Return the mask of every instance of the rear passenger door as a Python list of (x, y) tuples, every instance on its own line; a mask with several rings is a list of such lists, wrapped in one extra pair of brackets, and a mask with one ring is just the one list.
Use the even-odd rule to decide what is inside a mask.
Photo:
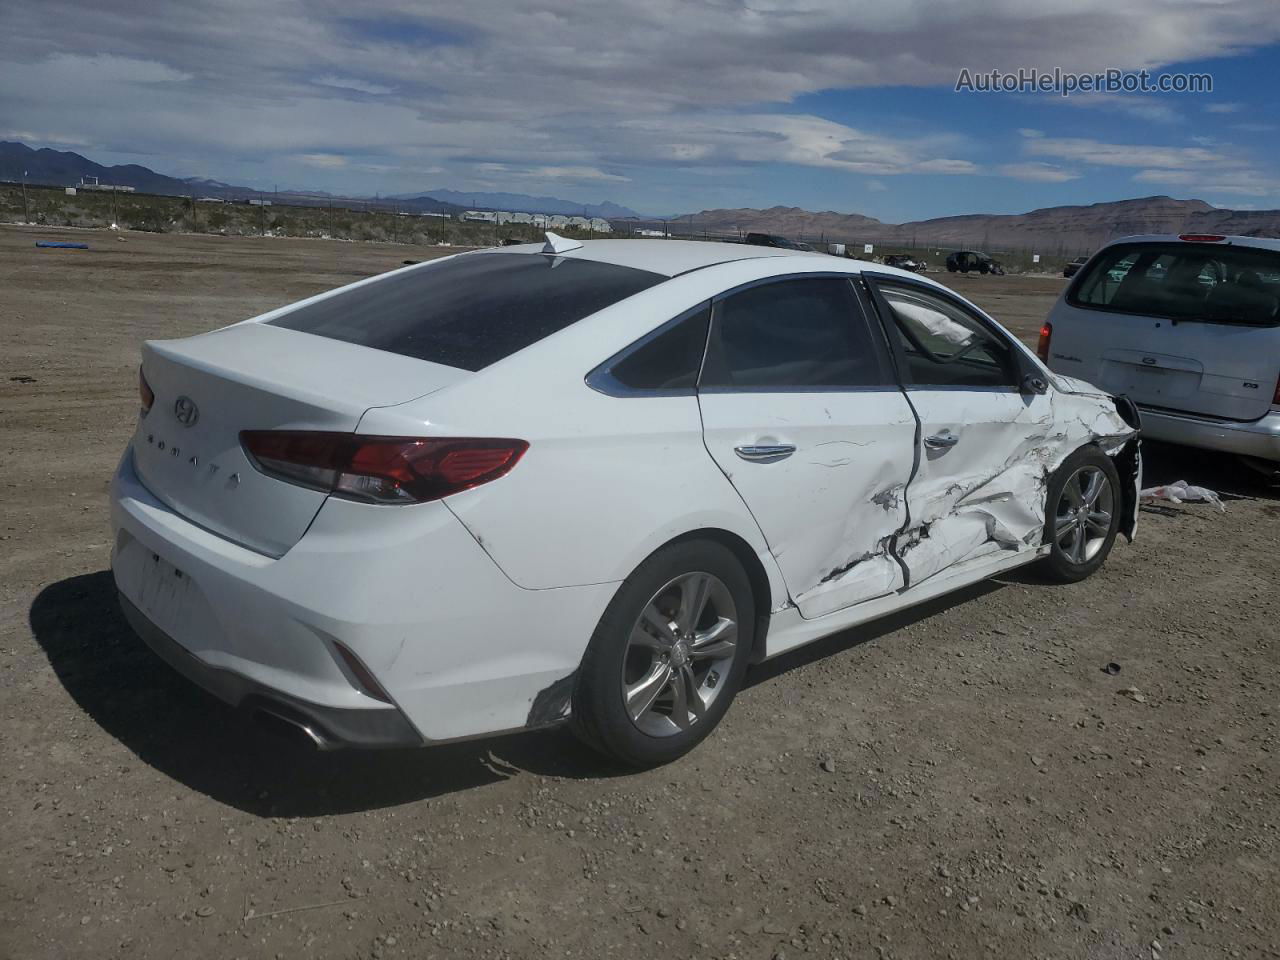
[(893, 537), (906, 521), (904, 491), (912, 469), (915, 419), (893, 372), (886, 345), (848, 276), (804, 275), (760, 283), (722, 296), (713, 303), (712, 321), (698, 391), (706, 446), (758, 522), (802, 617), (813, 618), (898, 590), (904, 582), (901, 568), (891, 554)]
[(934, 285), (894, 277), (866, 276), (895, 352), (906, 393), (921, 423), (916, 468), (906, 492), (911, 521), (897, 545), (912, 587), (956, 563), (1003, 550), (1035, 549), (1043, 540), (1045, 467), (1055, 449), (1052, 403), (1047, 393), (1022, 388), (1026, 369), (1011, 338), (986, 317)]

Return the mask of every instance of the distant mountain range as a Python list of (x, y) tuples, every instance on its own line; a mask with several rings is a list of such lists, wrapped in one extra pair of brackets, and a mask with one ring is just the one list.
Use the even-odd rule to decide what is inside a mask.
[[(673, 233), (716, 234), (767, 232), (798, 238), (922, 247), (1035, 250), (1047, 254), (1085, 254), (1114, 237), (1146, 233), (1211, 233), (1280, 237), (1280, 210), (1250, 211), (1216, 208), (1203, 201), (1157, 196), (1087, 205), (1043, 208), (1016, 215), (972, 214), (893, 224), (855, 213), (815, 212), (793, 207), (715, 209), (668, 218)], [(0, 141), (0, 179), (19, 180), (24, 172), (29, 183), (72, 187), (83, 177), (98, 177), (104, 183), (135, 187), (140, 192), (178, 196), (215, 196), (228, 199), (261, 196), (260, 190), (209, 179), (169, 177), (139, 165), (102, 166), (74, 152), (36, 149), (18, 142)], [(471, 208), (598, 217), (614, 220), (632, 218), (662, 224), (615, 203), (584, 204), (559, 198), (497, 192), (465, 192), (442, 189), (382, 199), (405, 211), (455, 213)], [(274, 202), (297, 204), (333, 203), (353, 206), (369, 202), (371, 198), (349, 198), (290, 190), (272, 194)]]
[[(174, 178), (138, 165), (104, 166), (74, 152), (32, 148), (20, 142), (0, 141), (0, 179), (18, 180), (25, 176), (28, 183), (73, 187), (84, 177), (98, 177), (102, 183), (132, 187), (141, 192), (177, 196), (214, 196), (226, 199), (262, 196), (257, 189), (204, 178)], [(457, 213), (468, 208), (612, 218), (637, 216), (634, 211), (610, 202), (587, 204), (557, 198), (508, 193), (466, 193), (445, 189), (381, 198), (383, 202), (394, 201), (400, 209), (418, 213), (429, 212)], [(272, 199), (280, 203), (304, 204), (318, 201), (367, 202), (373, 198), (343, 197), (323, 192), (287, 190), (272, 194)]]
[(1086, 205), (1043, 208), (1016, 215), (974, 214), (892, 224), (858, 214), (844, 214), (828, 211), (818, 213), (791, 207), (704, 210), (678, 219), (681, 233), (691, 221), (693, 233), (769, 232), (808, 239), (824, 238), (832, 241), (943, 248), (1037, 249), (1044, 254), (1085, 253), (1116, 237), (1139, 234), (1202, 233), (1280, 237), (1280, 210), (1246, 211), (1216, 208), (1201, 200), (1180, 200), (1164, 196), (1143, 198)]

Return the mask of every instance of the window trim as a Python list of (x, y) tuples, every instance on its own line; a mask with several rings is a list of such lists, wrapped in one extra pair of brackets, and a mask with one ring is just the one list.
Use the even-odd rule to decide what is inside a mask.
[[(815, 271), (771, 276), (743, 283), (716, 294), (711, 300), (712, 311), (702, 365), (698, 374), (697, 393), (710, 395), (741, 394), (796, 394), (901, 392), (902, 386), (890, 347), (885, 341), (882, 329), (871, 314), (858, 289), (858, 274), (836, 271)], [(798, 280), (832, 278), (844, 280), (848, 283), (883, 375), (888, 379), (879, 385), (715, 386), (702, 384), (707, 361), (720, 319), (721, 304), (730, 297), (759, 286)]]
[[(604, 395), (617, 398), (694, 396), (702, 373), (712, 321), (710, 315), (713, 311), (713, 299), (706, 299), (658, 326), (611, 356), (586, 374), (584, 381), (588, 387)], [(614, 376), (612, 369), (642, 348), (675, 327), (695, 316), (704, 310), (709, 313), (702, 351), (702, 355), (695, 373), (694, 384), (686, 388), (636, 388), (625, 385)]]
[[(1026, 352), (1021, 343), (1012, 338), (996, 325), (993, 320), (945, 288), (918, 279), (888, 275), (874, 271), (864, 271), (861, 276), (867, 289), (866, 294), (873, 304), (880, 321), (882, 334), (888, 342), (902, 388), (907, 391), (971, 392), (994, 394), (1021, 394), (1023, 390), (1021, 384), (1026, 372)], [(917, 383), (909, 376), (910, 366), (898, 338), (892, 335), (891, 324), (895, 324), (891, 307), (881, 292), (881, 285), (891, 287), (895, 286), (933, 296), (951, 305), (970, 318), (993, 338), (1008, 348), (1013, 369), (1005, 372), (1014, 377), (1014, 384), (996, 386), (948, 385)]]

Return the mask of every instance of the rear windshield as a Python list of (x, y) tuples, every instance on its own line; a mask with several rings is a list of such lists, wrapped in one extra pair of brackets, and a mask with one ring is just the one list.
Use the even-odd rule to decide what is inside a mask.
[(1224, 244), (1173, 242), (1167, 243), (1121, 244), (1102, 252), (1074, 285), (1067, 300), (1075, 306), (1180, 320), (1270, 327), (1280, 323), (1280, 252)]
[(488, 253), (459, 256), (439, 264), (392, 275), (290, 312), (270, 323), (277, 326), (473, 371), (488, 366), (600, 310), (666, 280), (661, 274), (592, 261), (527, 254)]

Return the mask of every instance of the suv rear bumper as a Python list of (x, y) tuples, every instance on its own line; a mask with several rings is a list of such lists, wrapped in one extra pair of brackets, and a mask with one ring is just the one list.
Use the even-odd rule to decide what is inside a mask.
[(1259, 420), (1248, 422), (1228, 421), (1175, 413), (1165, 410), (1140, 407), (1143, 436), (1155, 440), (1280, 462), (1280, 411), (1272, 411)]

